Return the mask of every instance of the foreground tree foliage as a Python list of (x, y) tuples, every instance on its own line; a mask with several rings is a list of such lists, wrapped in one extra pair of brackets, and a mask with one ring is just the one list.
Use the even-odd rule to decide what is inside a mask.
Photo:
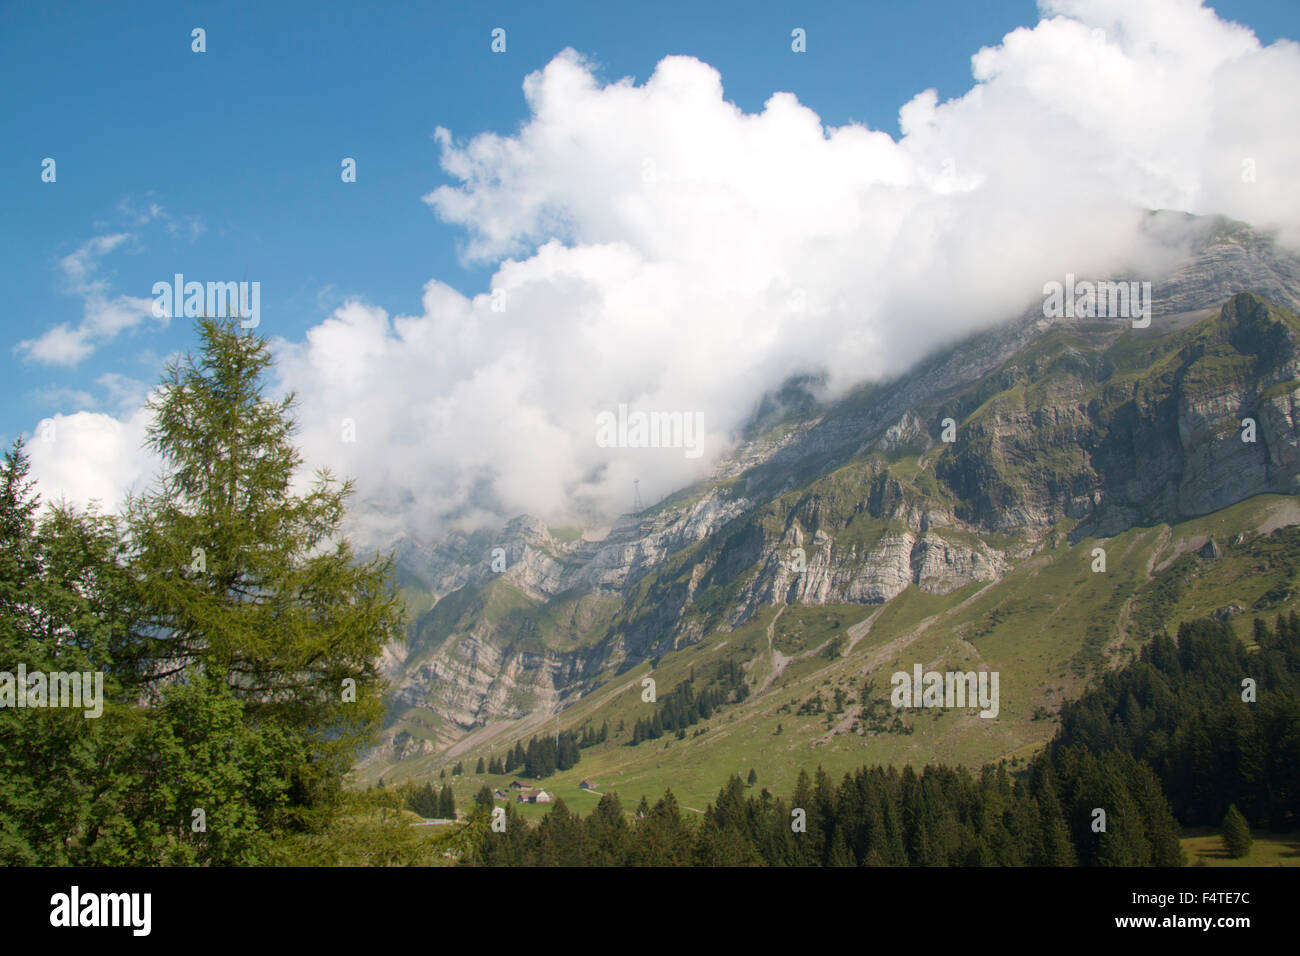
[(113, 773), (138, 726), (118, 703), (125, 693), (121, 667), (103, 666), (125, 652), (130, 643), (129, 578), (116, 520), (94, 513), (80, 515), (58, 504), (41, 516), (24, 446), (19, 439), (6, 454), (0, 476), (0, 669), (14, 674), (21, 663), (28, 672), (103, 670), (103, 714), (88, 720), (83, 709), (0, 707), (0, 863), (21, 865), (58, 864), (86, 861), (78, 841), (100, 829), (102, 818), (123, 802), (126, 782)]
[(155, 488), (128, 501), (122, 519), (55, 506), (40, 517), (21, 442), (6, 455), (0, 488), (0, 669), (99, 671), (104, 674), (104, 713), (96, 719), (68, 709), (0, 709), (0, 862), (68, 864), (250, 864), (286, 861), (287, 838), (321, 833), (347, 815), (341, 782), (353, 759), (376, 728), (382, 705), (375, 663), (385, 643), (402, 633), (403, 612), (390, 578), (391, 558), (359, 562), (340, 531), (351, 486), (322, 473), (300, 494), (294, 486), (302, 459), (293, 443), (292, 395), (275, 404), (262, 397), (260, 384), (272, 361), (265, 340), (218, 320), (202, 320), (200, 353), (172, 365), (154, 398), (150, 445), (163, 465)]
[(363, 792), (347, 791), (342, 798), (340, 811), (325, 829), (286, 836), (276, 847), (276, 862), (308, 866), (420, 866), (449, 865), (457, 859), (469, 859), (472, 855), (471, 828), (467, 826), (415, 826), (408, 804), (421, 790), (411, 785), (377, 788)]

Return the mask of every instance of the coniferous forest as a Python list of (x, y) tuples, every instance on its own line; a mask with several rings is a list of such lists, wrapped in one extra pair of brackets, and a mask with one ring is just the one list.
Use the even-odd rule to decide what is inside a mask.
[[(489, 827), (492, 793), (480, 791), (469, 821), (473, 839), (464, 861), (483, 865), (1064, 866), (1182, 866), (1179, 823), (1218, 822), (1235, 806), (1249, 826), (1285, 827), (1300, 817), (1300, 618), (1293, 610), (1270, 624), (1255, 620), (1255, 648), (1248, 651), (1223, 622), (1205, 618), (1181, 626), (1175, 639), (1163, 634), (1144, 648), (1139, 659), (1110, 674), (1066, 709), (1058, 736), (1022, 773), (1012, 775), (1005, 762), (973, 771), (960, 767), (865, 767), (834, 782), (821, 770), (802, 772), (792, 795), (755, 794), (734, 774), (699, 820), (689, 819), (670, 790), (652, 804), (643, 797), (629, 820), (617, 794), (605, 794), (592, 814), (580, 819), (559, 800), (537, 827), (529, 827), (506, 805), (504, 832)], [(1246, 679), (1254, 681), (1257, 698), (1243, 700)], [(1105, 813), (1105, 830), (1096, 829), (1099, 809)]]
[(743, 675), (733, 659), (728, 659), (713, 678), (697, 688), (695, 679), (689, 679), (676, 686), (662, 701), (652, 717), (638, 719), (634, 725), (631, 739), (627, 745), (634, 746), (648, 740), (660, 739), (666, 732), (680, 732), (702, 720), (706, 720), (730, 698), (742, 701), (749, 690)]

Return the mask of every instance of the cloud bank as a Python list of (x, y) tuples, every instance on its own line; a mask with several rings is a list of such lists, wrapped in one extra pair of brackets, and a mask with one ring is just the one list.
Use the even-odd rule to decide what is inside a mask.
[[(567, 49), (522, 84), (532, 116), (514, 136), (485, 133), (463, 142), (439, 129), (443, 168), (458, 182), (423, 197), (434, 214), (464, 229), (466, 259), (498, 264), (489, 288), (470, 298), (433, 279), (425, 287), (420, 316), (392, 316), (373, 304), (350, 301), (297, 341), (276, 341), (281, 385), (300, 394), (301, 442), (309, 462), (356, 477), (366, 538), (406, 531), (421, 536), (525, 512), (556, 522), (599, 519), (629, 510), (634, 477), (650, 502), (704, 474), (767, 392), (793, 375), (819, 373), (831, 398), (858, 382), (901, 373), (929, 351), (1025, 310), (1051, 278), (1165, 264), (1139, 227), (1143, 209), (1165, 208), (1244, 219), (1300, 247), (1300, 69), (1300, 46), (1285, 40), (1263, 48), (1252, 33), (1189, 0), (1050, 0), (1039, 23), (973, 55), (971, 91), (946, 103), (924, 90), (900, 108), (901, 139), (857, 125), (829, 129), (790, 93), (775, 93), (758, 114), (748, 114), (726, 101), (719, 72), (692, 57), (666, 57), (646, 82), (603, 82), (583, 57)], [(603, 447), (596, 439), (596, 417), (619, 407), (700, 416), (703, 454), (692, 458), (679, 447)], [(96, 462), (58, 443), (33, 463), (46, 489)], [(102, 469), (104, 482), (124, 480), (126, 467)]]

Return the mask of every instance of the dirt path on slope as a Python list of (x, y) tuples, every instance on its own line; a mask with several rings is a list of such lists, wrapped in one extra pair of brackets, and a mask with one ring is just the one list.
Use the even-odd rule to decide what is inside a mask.
[(883, 612), (885, 605), (882, 605), (862, 621), (850, 627), (848, 631), (849, 643), (842, 656), (847, 657), (861, 640), (869, 633), (876, 618)]
[(768, 654), (771, 666), (771, 670), (762, 683), (755, 691), (755, 696), (763, 694), (784, 671), (791, 659), (786, 657), (776, 650), (774, 644), (774, 635), (776, 624), (786, 608), (783, 604), (767, 627)]

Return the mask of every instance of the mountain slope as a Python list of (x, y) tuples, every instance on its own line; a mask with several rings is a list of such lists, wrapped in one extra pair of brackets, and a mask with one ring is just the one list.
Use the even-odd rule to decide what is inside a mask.
[[(1222, 221), (1208, 225), (1198, 255), (1158, 287), (1167, 309), (1142, 330), (1123, 320), (1044, 320), (1039, 309), (931, 359), (900, 380), (862, 388), (827, 410), (806, 403), (719, 466), (714, 477), (608, 529), (577, 534), (519, 517), (498, 535), (454, 536), (435, 550), (404, 543), (400, 558), (409, 595), (427, 606), (388, 663), (397, 688), (383, 744), (360, 766), (359, 780), (421, 775), (469, 755), (486, 755), (546, 727), (632, 723), (646, 712), (639, 678), (653, 672), (661, 698), (693, 671), (700, 682), (726, 665), (743, 668), (744, 698), (722, 708), (729, 730), (628, 747), (626, 734), (587, 752), (575, 772), (688, 780), (696, 763), (704, 794), (735, 769), (727, 760), (764, 764), (784, 746), (822, 758), (851, 738), (855, 765), (869, 740), (872, 760), (926, 759), (939, 751), (969, 763), (1013, 752), (1051, 735), (1049, 715), (1092, 674), (1184, 609), (1187, 593), (1221, 592), (1227, 613), (1272, 607), (1295, 581), (1287, 550), (1300, 472), (1298, 319), (1288, 308), (1248, 292), (1212, 303), (1236, 270), (1294, 307), (1295, 262), (1243, 227)], [(1005, 704), (996, 720), (952, 713), (916, 718), (862, 703), (862, 684), (874, 678), (873, 700), (887, 695), (890, 668), (941, 662), (1002, 670)], [(1168, 553), (1198, 538), (1199, 520), (1214, 531), (1218, 559)], [(1089, 570), (1098, 546), (1106, 548), (1106, 572)], [(505, 550), (505, 571), (491, 567), (494, 547)], [(1242, 419), (1254, 419), (1253, 441), (1242, 441)], [(1268, 563), (1269, 572), (1241, 573), (1251, 561)]]

